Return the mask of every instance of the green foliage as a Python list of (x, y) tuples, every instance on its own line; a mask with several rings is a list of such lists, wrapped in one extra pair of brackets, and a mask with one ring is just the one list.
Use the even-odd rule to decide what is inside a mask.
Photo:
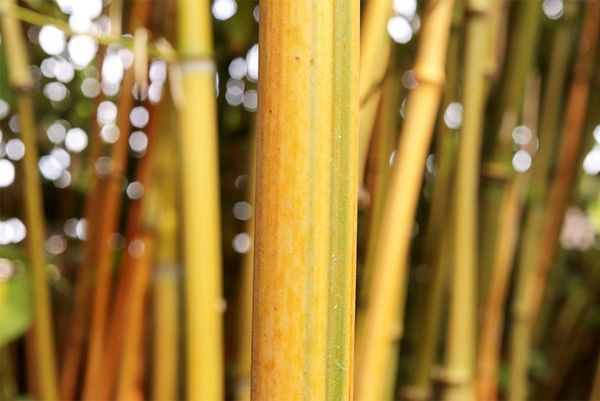
[(0, 323), (0, 348), (23, 335), (27, 330), (32, 322), (33, 308), (31, 303), (30, 288), (30, 278), (23, 264), (17, 261), (13, 261), (15, 269), (14, 273), (8, 280), (0, 279)]

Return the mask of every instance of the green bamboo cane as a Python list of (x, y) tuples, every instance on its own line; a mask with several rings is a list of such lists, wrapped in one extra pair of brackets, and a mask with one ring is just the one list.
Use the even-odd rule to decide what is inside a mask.
[(174, 106), (168, 96), (161, 101), (168, 103), (162, 107), (164, 115), (158, 135), (156, 148), (161, 150), (155, 156), (152, 169), (152, 180), (153, 184), (148, 193), (148, 203), (149, 225), (155, 228), (157, 237), (156, 258), (152, 288), (153, 298), (152, 303), (154, 336), (152, 343), (152, 365), (150, 393), (153, 400), (175, 401), (179, 398), (178, 385), (180, 352), (179, 339), (180, 328), (178, 286), (180, 279), (180, 269), (178, 261), (178, 249), (177, 234), (179, 225), (177, 207), (177, 186), (178, 166), (172, 161), (177, 153), (175, 139), (170, 133), (178, 131), (178, 123)]
[[(360, 285), (358, 289), (357, 304), (358, 320), (367, 302), (369, 284), (372, 278), (374, 250), (379, 239), (377, 237), (387, 191), (391, 169), (390, 164), (390, 158), (395, 147), (398, 122), (398, 105), (401, 98), (400, 94), (402, 86), (399, 74), (389, 74), (384, 82), (372, 136), (365, 176), (365, 184), (369, 193), (368, 226), (366, 258), (365, 264), (360, 273)], [(392, 69), (396, 63), (390, 63), (387, 69)]]
[[(49, 400), (58, 399), (55, 350), (51, 309), (51, 300), (46, 275), (44, 248), (45, 226), (41, 188), (37, 167), (38, 158), (35, 120), (32, 95), (33, 83), (30, 73), (25, 41), (20, 22), (3, 14), (2, 19), (3, 42), (9, 65), (9, 81), (12, 88), (17, 94), (17, 109), (20, 115), (21, 135), (26, 150), (23, 160), (23, 172), (26, 224), (28, 229), (27, 235), (33, 285), (34, 321), (34, 348), (37, 362), (35, 367), (41, 398)], [(0, 5), (9, 7), (14, 5), (14, 0), (1, 0)]]
[(512, 179), (512, 130), (520, 119), (526, 79), (531, 68), (538, 38), (542, 13), (540, 0), (514, 2), (511, 11), (513, 18), (504, 67), (500, 83), (500, 91), (488, 131), (490, 135), (485, 139), (484, 158), (484, 167), (481, 194), (481, 216), (480, 225), (481, 249), (479, 260), (481, 274), (480, 279), (480, 295), (484, 296), (487, 292), (490, 271), (490, 267), (493, 262), (498, 240), (497, 228), (500, 224), (498, 212), (508, 187), (508, 181)]
[(478, 59), (486, 50), (487, 20), (488, 0), (473, 0), (466, 3), (466, 52), (463, 73), (463, 120), (460, 132), (457, 159), (454, 206), (455, 217), (453, 234), (454, 248), (454, 260), (451, 284), (451, 295), (448, 328), (448, 341), (446, 351), (446, 371), (448, 382), (442, 397), (447, 400), (465, 400), (474, 399), (474, 373), (476, 333), (476, 304), (477, 300), (476, 281), (477, 259), (477, 228), (478, 178), (483, 120), (486, 96), (486, 77), (485, 64)]

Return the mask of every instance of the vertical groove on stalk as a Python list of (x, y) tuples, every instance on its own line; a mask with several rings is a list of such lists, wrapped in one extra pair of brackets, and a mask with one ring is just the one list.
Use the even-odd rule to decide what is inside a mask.
[(316, 0), (290, 1), (261, 1), (259, 39), (261, 56), (257, 140), (257, 157), (254, 296), (253, 307), (252, 400), (350, 399), (353, 329), (356, 210), (357, 114), (358, 6), (358, 1), (321, 2)]
[[(36, 128), (32, 95), (33, 83), (30, 74), (25, 41), (20, 22), (3, 14), (2, 19), (3, 42), (8, 62), (9, 81), (12, 88), (17, 94), (17, 108), (20, 117), (21, 137), (26, 150), (23, 160), (24, 201), (27, 230), (27, 239), (32, 279), (32, 294), (34, 310), (33, 332), (34, 358), (40, 398), (47, 400), (56, 400), (58, 395), (57, 384), (55, 350), (51, 309), (51, 297), (46, 277), (45, 254), (44, 256), (45, 226), (41, 188), (37, 167), (38, 157)], [(0, 5), (9, 7), (14, 5), (14, 0), (1, 0)]]
[(352, 400), (352, 378), (353, 368), (356, 259), (357, 173), (358, 142), (355, 118), (359, 112), (359, 102), (357, 97), (353, 95), (358, 93), (359, 23), (359, 1), (335, 0), (333, 12), (333, 63), (332, 68), (333, 86), (332, 91), (331, 174), (330, 196), (329, 200), (331, 221), (330, 259), (328, 283), (328, 309), (327, 377), (331, 380), (328, 384), (326, 396), (327, 400)]
[(486, 35), (488, 31), (487, 20), (488, 0), (466, 0), (466, 37), (465, 60), (463, 68), (463, 91), (462, 102), (464, 111), (458, 146), (453, 208), (455, 215), (453, 234), (453, 270), (450, 288), (451, 298), (449, 307), (448, 336), (446, 352), (447, 385), (442, 395), (445, 400), (471, 400), (475, 398), (474, 387), (476, 336), (476, 313), (477, 291), (476, 281), (477, 259), (477, 220), (479, 167), (483, 120), (486, 96), (486, 65), (479, 59), (485, 52), (487, 44)]
[(221, 266), (218, 153), (215, 90), (215, 67), (211, 57), (213, 52), (210, 4), (209, 0), (179, 0), (178, 5), (178, 49), (181, 60), (182, 101), (180, 105), (181, 128), (180, 143), (183, 202), (183, 213), (184, 251), (187, 376), (187, 398), (197, 400), (219, 400), (223, 398), (223, 360), (221, 278)]
[(382, 400), (392, 356), (391, 351), (401, 335), (404, 309), (406, 266), (412, 229), (423, 172), (442, 92), (446, 54), (454, 1), (449, 0), (428, 3), (422, 27), (417, 58), (414, 70), (419, 85), (411, 93), (406, 116), (396, 154), (378, 236), (380, 240), (375, 248), (374, 269), (363, 322), (359, 322), (359, 335), (355, 387), (356, 400)]

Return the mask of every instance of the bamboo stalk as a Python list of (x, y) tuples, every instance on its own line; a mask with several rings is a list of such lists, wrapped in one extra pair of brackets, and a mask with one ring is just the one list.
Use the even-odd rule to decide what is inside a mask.
[(259, 37), (261, 55), (257, 141), (257, 167), (252, 369), (252, 400), (301, 399), (349, 400), (352, 393), (352, 359), (354, 324), (354, 306), (358, 129), (356, 118), (358, 114), (358, 44), (359, 2), (342, 0), (327, 2), (304, 1), (286, 2), (268, 0), (261, 3)]
[(501, 224), (498, 213), (513, 174), (511, 163), (512, 155), (512, 133), (521, 116), (526, 80), (532, 67), (541, 24), (542, 9), (540, 0), (514, 2), (511, 10), (512, 16), (511, 30), (500, 86), (500, 92), (492, 116), (484, 149), (484, 167), (482, 181), (480, 234), (482, 247), (479, 257), (480, 271), (480, 295), (485, 296), (488, 292), (490, 271), (496, 252), (498, 232), (496, 228)]
[[(153, 281), (153, 352), (151, 380), (151, 399), (156, 400), (174, 401), (178, 399), (179, 333), (179, 325), (178, 288), (179, 274), (177, 246), (178, 219), (176, 194), (178, 187), (173, 177), (177, 176), (177, 164), (172, 162), (176, 154), (174, 138), (169, 134), (177, 130), (173, 104), (169, 103), (165, 106), (164, 115), (157, 140), (157, 150), (153, 164), (152, 181), (153, 185), (149, 188), (148, 213), (157, 232), (155, 275)], [(168, 102), (170, 98), (164, 98), (162, 102)]]
[[(506, 184), (502, 206), (498, 212), (499, 216), (499, 225), (497, 233), (493, 263), (490, 269), (490, 282), (488, 291), (484, 296), (484, 305), (480, 312), (480, 323), (479, 351), (477, 361), (477, 393), (478, 399), (494, 400), (498, 399), (498, 391), (497, 387), (500, 362), (500, 350), (504, 319), (504, 306), (508, 293), (508, 288), (515, 257), (524, 197), (524, 190), (530, 183), (530, 173), (521, 173)], [(539, 76), (535, 74), (529, 80), (527, 85), (523, 110), (523, 121), (531, 130), (533, 136), (524, 148), (531, 153), (535, 153), (535, 149), (539, 111)]]
[[(453, 224), (449, 216), (452, 209), (450, 191), (453, 181), (456, 147), (455, 131), (446, 125), (443, 118), (438, 118), (438, 136), (435, 151), (435, 180), (423, 252), (426, 265), (430, 267), (430, 275), (422, 294), (420, 318), (421, 332), (415, 356), (415, 366), (406, 385), (402, 390), (402, 395), (408, 400), (420, 400), (429, 399), (431, 395), (430, 382), (430, 375), (435, 358), (442, 317), (442, 301), (448, 274), (449, 245), (451, 233), (448, 227)], [(451, 34), (449, 41), (447, 59), (447, 82), (444, 89), (443, 111), (451, 102), (455, 101), (458, 95), (460, 66), (459, 59), (461, 51), (460, 44), (462, 34), (463, 2), (459, 0), (454, 8)]]
[(358, 346), (357, 373), (355, 388), (357, 400), (381, 399), (383, 394), (393, 345), (400, 337), (403, 318), (406, 268), (410, 239), (424, 168), (442, 92), (447, 45), (454, 1), (449, 0), (428, 4), (422, 27), (418, 53), (414, 71), (419, 84), (412, 93), (397, 150), (378, 236), (380, 240), (375, 251), (373, 276), (364, 318), (359, 327), (360, 342)]
[(566, 117), (563, 130), (563, 138), (559, 147), (558, 161), (554, 177), (549, 190), (547, 209), (544, 213), (540, 241), (536, 253), (531, 259), (532, 267), (531, 271), (525, 273), (521, 283), (523, 287), (519, 297), (515, 302), (513, 311), (518, 319), (512, 330), (511, 353), (511, 372), (509, 394), (510, 399), (523, 399), (527, 393), (527, 368), (531, 334), (545, 285), (545, 280), (557, 246), (558, 237), (574, 176), (577, 168), (576, 164), (582, 139), (583, 127), (589, 93), (589, 87), (596, 49), (598, 30), (598, 18), (600, 18), (600, 2), (589, 2), (586, 7), (585, 17), (575, 63), (574, 77), (571, 86), (567, 103)]
[(130, 400), (134, 398), (131, 396), (137, 392), (137, 376), (141, 365), (139, 355), (140, 349), (139, 345), (142, 341), (143, 335), (145, 307), (150, 276), (151, 267), (155, 253), (156, 240), (151, 232), (142, 232), (138, 239), (143, 244), (144, 248), (142, 255), (133, 262), (133, 268), (136, 270), (131, 279), (130, 289), (129, 295), (131, 299), (129, 307), (129, 318), (125, 325), (125, 329), (123, 333), (123, 349), (118, 374), (115, 400)]
[(186, 397), (190, 399), (219, 400), (223, 398), (223, 362), (220, 231), (218, 153), (214, 80), (215, 66), (211, 59), (213, 50), (211, 26), (210, 1), (180, 0), (178, 4), (178, 48), (181, 64), (182, 101), (179, 106), (181, 126), (180, 139), (180, 152), (183, 198), (183, 245), (184, 253), (187, 366)]
[(505, 33), (503, 27), (505, 1), (501, 0), (490, 0), (489, 2), (488, 21), (488, 41), (489, 45), (485, 53), (486, 75), (490, 81), (495, 81), (500, 73), (501, 63), (500, 50), (503, 37)]
[[(27, 239), (33, 288), (32, 295), (34, 308), (33, 341), (36, 362), (35, 366), (40, 398), (50, 400), (57, 399), (56, 365), (50, 293), (47, 281), (44, 250), (45, 226), (41, 188), (37, 167), (38, 158), (35, 120), (32, 94), (33, 82), (30, 73), (25, 41), (20, 21), (2, 14), (2, 26), (3, 42), (8, 62), (9, 81), (12, 88), (17, 94), (17, 108), (20, 117), (21, 137), (26, 150), (23, 160), (24, 199), (27, 230)], [(9, 7), (15, 5), (14, 0), (1, 0), (0, 5)]]
[(359, 148), (358, 175), (359, 183), (363, 180), (371, 139), (381, 95), (381, 88), (374, 89), (383, 81), (390, 56), (391, 41), (386, 29), (389, 18), (394, 14), (391, 2), (387, 0), (372, 0), (366, 3), (361, 29), (360, 48), (360, 61), (359, 98), (361, 102), (359, 116)]
[(451, 293), (446, 354), (446, 373), (449, 379), (443, 393), (443, 398), (447, 400), (465, 400), (474, 399), (474, 373), (476, 333), (476, 308), (477, 298), (476, 281), (477, 259), (477, 243), (478, 182), (483, 120), (486, 96), (486, 77), (485, 64), (480, 62), (479, 57), (486, 51), (487, 13), (489, 4), (487, 0), (466, 0), (466, 36), (465, 61), (463, 69), (463, 119), (459, 139), (456, 170), (454, 207), (455, 217), (453, 235), (454, 262), (451, 283)]
[[(360, 284), (357, 299), (357, 308), (358, 320), (360, 320), (367, 301), (369, 285), (372, 279), (374, 249), (379, 240), (377, 236), (388, 186), (391, 171), (390, 158), (395, 147), (398, 122), (398, 115), (397, 110), (401, 97), (402, 86), (399, 74), (390, 74), (384, 82), (378, 112), (373, 129), (373, 135), (369, 149), (368, 162), (365, 177), (365, 184), (369, 193), (368, 226), (366, 258), (365, 264), (359, 274)], [(396, 68), (390, 63), (388, 69)]]
[(523, 187), (526, 181), (520, 177), (508, 185), (500, 212), (501, 217), (501, 225), (498, 231), (499, 239), (496, 248), (496, 255), (494, 263), (491, 268), (490, 285), (485, 301), (485, 305), (481, 314), (481, 330), (479, 340), (479, 352), (477, 360), (477, 399), (494, 401), (498, 399), (497, 386), (499, 367), (500, 349), (504, 312), (504, 304), (507, 293), (513, 259), (517, 243)]

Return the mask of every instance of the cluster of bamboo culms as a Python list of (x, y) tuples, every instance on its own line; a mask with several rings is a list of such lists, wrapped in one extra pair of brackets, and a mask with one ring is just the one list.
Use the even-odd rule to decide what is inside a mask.
[[(53, 299), (46, 269), (44, 206), (37, 164), (40, 124), (34, 109), (35, 86), (30, 72), (26, 40), (14, 0), (1, 0), (3, 47), (26, 153), (20, 167), (32, 290), (33, 324), (24, 337), (0, 348), (0, 400), (26, 393), (43, 400), (226, 400), (457, 400), (596, 399), (600, 398), (599, 311), (600, 268), (598, 247), (576, 252), (561, 247), (561, 231), (568, 206), (600, 208), (599, 183), (581, 172), (583, 157), (593, 146), (592, 132), (600, 123), (600, 0), (565, 1), (558, 19), (545, 18), (541, 0), (432, 0), (419, 3), (414, 44), (395, 46), (385, 29), (394, 12), (391, 0), (261, 0), (259, 11), (259, 107), (248, 136), (248, 200), (254, 209), (245, 229), (254, 242), (233, 276), (225, 273), (221, 234), (221, 166), (215, 76), (217, 69), (210, 0), (182, 0), (163, 2), (113, 0), (106, 12), (133, 37), (134, 67), (125, 70), (117, 100), (119, 138), (111, 145), (100, 143), (95, 115), (92, 122), (82, 210), (87, 226), (68, 310)], [(146, 100), (149, 41), (168, 56), (169, 83), (159, 104)], [(131, 109), (141, 104), (149, 110), (148, 146), (142, 158), (134, 159), (128, 153)], [(144, 196), (125, 201), (122, 183), (128, 176), (143, 185)], [(231, 303), (222, 293), (226, 279), (239, 290)], [(110, 172), (94, 173), (98, 158), (111, 158)], [(525, 168), (512, 158), (517, 150), (531, 158)], [(125, 233), (121, 252), (114, 245), (115, 232)], [(232, 306), (231, 319), (223, 319), (228, 304)]]

